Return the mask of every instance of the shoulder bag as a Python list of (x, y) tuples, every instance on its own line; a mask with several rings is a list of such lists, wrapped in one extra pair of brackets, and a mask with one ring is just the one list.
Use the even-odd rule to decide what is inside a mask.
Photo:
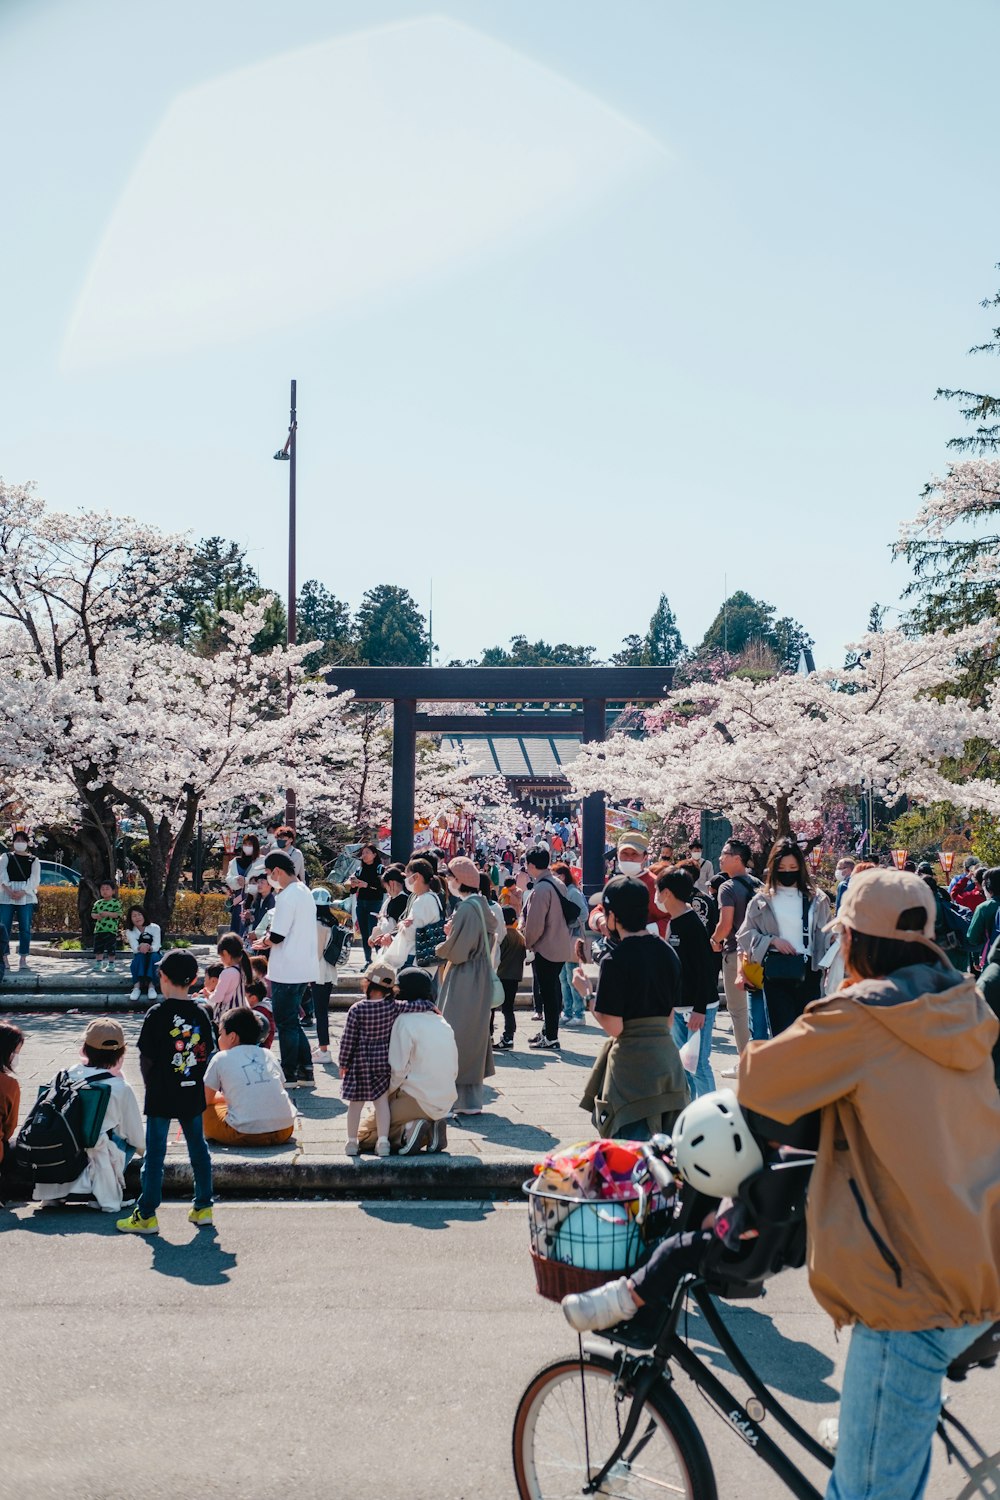
[(494, 1010), (498, 1009), (504, 1004), (505, 996), (503, 984), (492, 965), (491, 950), (491, 945), (483, 907), (477, 901), (476, 908), (479, 913), (483, 930), (485, 956), (490, 964), (491, 978), (491, 988), (490, 1007)]
[(802, 898), (803, 939), (806, 952), (799, 954), (789, 954), (779, 953), (769, 949), (764, 958), (763, 971), (765, 985), (768, 980), (783, 982), (800, 982), (805, 979), (809, 964), (809, 916), (811, 903), (808, 895), (803, 891)]
[(446, 940), (444, 911), (439, 898), (435, 896), (439, 906), (440, 915), (437, 921), (415, 929), (415, 960), (418, 967), (427, 967), (437, 965), (440, 961), (435, 951), (437, 946)]

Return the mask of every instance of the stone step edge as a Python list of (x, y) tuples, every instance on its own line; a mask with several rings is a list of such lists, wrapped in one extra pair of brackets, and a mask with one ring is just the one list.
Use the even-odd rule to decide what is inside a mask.
[[(86, 1011), (111, 1011), (143, 1014), (154, 1003), (144, 997), (132, 1002), (128, 992), (88, 991), (70, 992), (61, 984), (57, 989), (21, 989), (0, 991), (0, 1013), (37, 1012), (49, 1011), (57, 1013), (73, 1010)], [(360, 990), (346, 986), (330, 997), (330, 1011), (335, 1014), (346, 1012), (360, 995)], [(518, 991), (515, 1007), (518, 1011), (529, 1011), (532, 1007), (530, 990)]]
[[(277, 1198), (282, 1199), (323, 1198), (327, 1199), (453, 1197), (522, 1198), (522, 1185), (532, 1174), (532, 1160), (503, 1158), (486, 1161), (477, 1157), (440, 1154), (382, 1160), (368, 1155), (357, 1158), (312, 1156), (297, 1152), (286, 1160), (223, 1160), (213, 1155), (213, 1188), (217, 1199)], [(166, 1161), (163, 1196), (170, 1199), (190, 1197), (194, 1186), (188, 1161)]]

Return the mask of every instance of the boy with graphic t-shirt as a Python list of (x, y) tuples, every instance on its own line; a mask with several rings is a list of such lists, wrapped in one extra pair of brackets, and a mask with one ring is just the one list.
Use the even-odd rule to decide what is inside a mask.
[(156, 1212), (162, 1199), (163, 1171), (171, 1121), (177, 1119), (183, 1131), (194, 1176), (194, 1201), (188, 1220), (199, 1226), (212, 1225), (212, 1165), (203, 1130), (203, 1116), (206, 1106), (204, 1075), (214, 1046), (212, 1023), (207, 1009), (188, 994), (198, 975), (198, 961), (188, 949), (169, 951), (159, 964), (162, 999), (147, 1012), (140, 1031), (138, 1049), (145, 1090), (146, 1142), (141, 1195), (131, 1215), (116, 1222), (119, 1231), (144, 1234), (159, 1233)]

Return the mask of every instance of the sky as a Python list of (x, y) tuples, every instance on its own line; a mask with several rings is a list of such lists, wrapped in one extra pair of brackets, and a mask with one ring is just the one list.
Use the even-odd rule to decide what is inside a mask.
[(979, 302), (998, 286), (1000, 211), (993, 161), (1000, 10), (992, 0), (803, 6), (796, 0), (683, 4), (668, 0), (474, 0), (435, 7), (370, 0), (176, 0), (168, 9), (118, 0), (4, 0), (0, 7), (0, 476), (34, 483), (54, 509), (104, 508), (200, 536), (218, 533), (244, 544), (265, 586), (285, 587), (288, 470), (271, 459), (287, 435), (289, 378), (298, 379), (298, 579), (316, 578), (353, 606), (377, 583), (403, 584), (426, 610), (432, 585), (438, 659), (469, 658), (515, 634), (591, 645), (605, 658), (669, 596), (686, 642), (696, 644), (728, 591), (741, 588), (799, 619), (816, 639), (818, 665), (836, 665), (875, 601), (896, 606), (908, 575), (889, 547), (961, 423), (956, 409), (933, 399), (938, 385), (989, 388), (994, 371), (966, 354), (991, 326)]

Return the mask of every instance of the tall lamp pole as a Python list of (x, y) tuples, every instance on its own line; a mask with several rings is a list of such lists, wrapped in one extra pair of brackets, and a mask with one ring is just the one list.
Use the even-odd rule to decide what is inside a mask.
[[(296, 449), (297, 427), (296, 402), (296, 379), (290, 381), (290, 416), (287, 440), (283, 448), (274, 454), (275, 460), (289, 462), (288, 570), (287, 595), (287, 645), (296, 645), (296, 599), (297, 595), (296, 574)], [(294, 831), (296, 814), (296, 802), (294, 790), (288, 789), (286, 793), (285, 821)], [(291, 709), (291, 686), (289, 677), (288, 709)]]

